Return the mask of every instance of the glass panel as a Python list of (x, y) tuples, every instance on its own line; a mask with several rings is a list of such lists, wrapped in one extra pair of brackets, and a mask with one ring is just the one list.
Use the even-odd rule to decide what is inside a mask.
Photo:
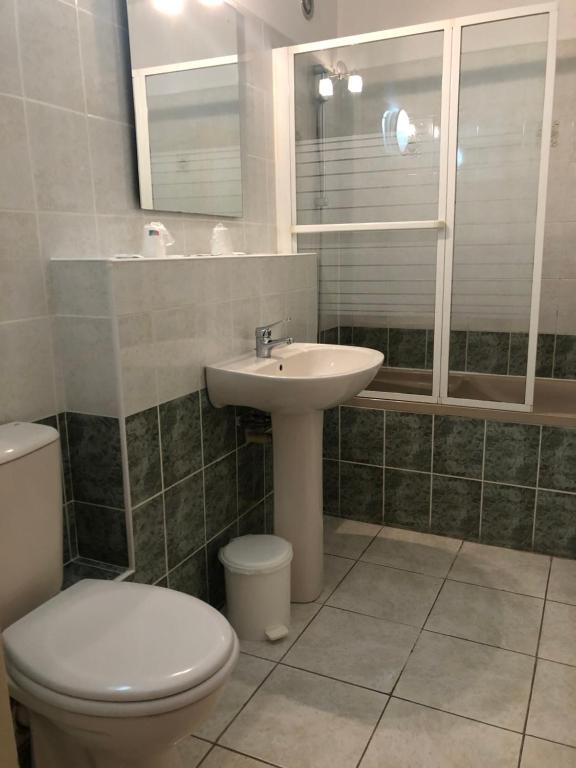
[(146, 76), (153, 202), (155, 210), (175, 211), (238, 217), (242, 215), (242, 198), (238, 63)]
[[(458, 119), (457, 172), (448, 395), (456, 397), (524, 403), (530, 317), (547, 45), (548, 15), (538, 15), (471, 26), (463, 28)], [(494, 377), (517, 377), (504, 382)]]
[(295, 55), (295, 91), (297, 224), (423, 220), (438, 219), (438, 195), (443, 33), (435, 32)]
[(319, 253), (319, 342), (372, 347), (381, 350), (385, 357), (384, 367), (369, 388), (373, 390), (432, 395), (437, 246), (437, 233), (434, 229), (409, 231), (336, 233), (322, 233), (297, 237), (300, 251), (314, 250)]

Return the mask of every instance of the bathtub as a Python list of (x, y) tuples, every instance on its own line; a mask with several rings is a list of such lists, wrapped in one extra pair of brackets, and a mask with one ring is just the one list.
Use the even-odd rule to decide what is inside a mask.
[[(430, 403), (421, 403), (399, 399), (382, 399), (369, 396), (370, 392), (401, 392), (414, 395), (430, 395), (432, 384), (432, 371), (383, 367), (372, 382), (366, 395), (353, 398), (347, 405), (377, 409), (464, 416), (468, 417), (519, 423), (576, 427), (576, 380), (563, 379), (535, 378), (534, 410), (529, 412)], [(455, 372), (450, 374), (450, 396), (477, 400), (522, 403), (524, 398), (525, 381), (523, 377), (488, 374)]]

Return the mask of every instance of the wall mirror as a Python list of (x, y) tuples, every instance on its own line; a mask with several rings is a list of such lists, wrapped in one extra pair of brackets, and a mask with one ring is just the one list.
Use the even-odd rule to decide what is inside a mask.
[(243, 212), (242, 189), (238, 43), (241, 18), (231, 5), (222, 2), (216, 10), (208, 4), (178, 0), (128, 0), (128, 11), (138, 155), (141, 206), (146, 209), (241, 218)]

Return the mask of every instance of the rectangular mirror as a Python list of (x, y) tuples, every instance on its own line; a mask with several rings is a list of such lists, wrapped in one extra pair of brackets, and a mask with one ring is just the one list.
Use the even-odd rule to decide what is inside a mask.
[(239, 24), (237, 10), (226, 4), (216, 16), (209, 8), (195, 2), (188, 4), (178, 14), (172, 15), (166, 9), (177, 0), (128, 0), (128, 11), (136, 125), (141, 206), (146, 209), (241, 218), (243, 212), (242, 197), (239, 67), (238, 60)]

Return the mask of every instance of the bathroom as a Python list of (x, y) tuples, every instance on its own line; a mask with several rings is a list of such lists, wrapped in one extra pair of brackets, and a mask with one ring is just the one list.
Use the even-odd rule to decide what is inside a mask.
[[(4, 0), (0, 40), (0, 626), (0, 764), (9, 768), (414, 768), (576, 768), (576, 114), (576, 0), (539, 4), (508, 0), (406, 0), (402, 4), (360, 0)], [(235, 614), (231, 566), (222, 563), (233, 542), (273, 537), (291, 548), (291, 605), (277, 632), (255, 640), (243, 632), (241, 622), (276, 601), (270, 572), (254, 578), (247, 604)], [(54, 472), (30, 463), (44, 455)]]

